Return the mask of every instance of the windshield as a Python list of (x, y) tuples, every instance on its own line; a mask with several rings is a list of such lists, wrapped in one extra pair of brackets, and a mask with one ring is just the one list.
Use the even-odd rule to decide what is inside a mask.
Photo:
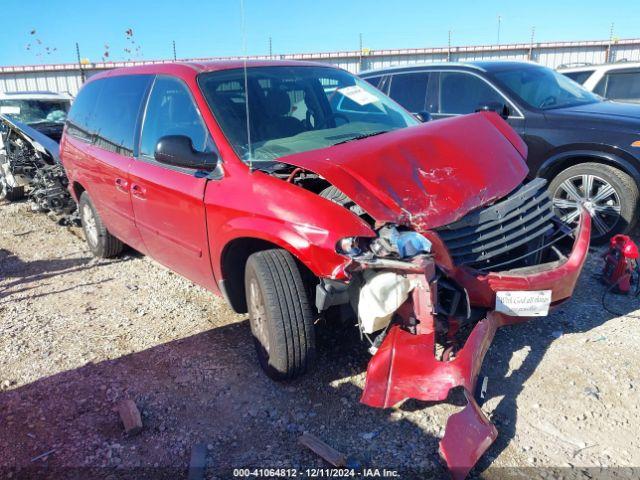
[(592, 103), (600, 101), (599, 97), (589, 92), (569, 78), (551, 69), (544, 67), (528, 67), (511, 70), (501, 71), (493, 73), (496, 79), (508, 88), (525, 103), (531, 107), (544, 110)]
[(57, 123), (64, 123), (71, 102), (64, 100), (37, 100), (15, 99), (0, 100), (0, 114), (7, 115), (15, 119), (24, 123), (31, 124), (48, 122)]
[(245, 162), (272, 162), (282, 156), (321, 148), (413, 125), (420, 123), (393, 101), (364, 81), (347, 72), (329, 67), (290, 66), (271, 67), (251, 67), (247, 69), (247, 80), (249, 104), (250, 146), (247, 131), (247, 114), (244, 69), (237, 69), (204, 74), (199, 77), (199, 84), (216, 119), (238, 155)]

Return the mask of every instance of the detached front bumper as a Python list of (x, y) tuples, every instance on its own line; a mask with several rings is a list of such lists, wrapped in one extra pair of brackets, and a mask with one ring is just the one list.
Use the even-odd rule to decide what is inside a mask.
[(412, 293), (412, 317), (419, 321), (415, 334), (398, 325), (393, 325), (376, 353), (369, 362), (366, 381), (361, 402), (372, 407), (387, 408), (409, 398), (425, 401), (441, 401), (446, 399), (450, 390), (456, 386), (464, 389), (468, 404), (463, 410), (449, 418), (440, 446), (440, 452), (455, 479), (463, 479), (497, 436), (497, 431), (482, 412), (473, 397), (478, 375), (485, 355), (499, 327), (529, 319), (525, 317), (511, 317), (494, 311), (496, 292), (503, 291), (551, 290), (552, 305), (568, 299), (572, 294), (587, 255), (591, 231), (591, 218), (583, 212), (576, 234), (572, 251), (565, 261), (510, 272), (490, 273), (482, 277), (466, 278), (453, 278), (468, 290), (471, 303), (477, 305), (482, 298), (481, 305), (491, 309), (484, 319), (477, 322), (465, 342), (452, 359), (439, 361), (435, 356), (436, 330), (431, 294), (426, 279)]

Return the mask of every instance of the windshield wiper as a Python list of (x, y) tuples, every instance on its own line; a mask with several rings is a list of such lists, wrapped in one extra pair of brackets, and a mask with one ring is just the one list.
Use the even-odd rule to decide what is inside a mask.
[(332, 146), (333, 146), (350, 142), (359, 140), (378, 135), (383, 134), (388, 132), (390, 130), (381, 130), (383, 131), (378, 131), (365, 134), (358, 135), (354, 137), (332, 144)]

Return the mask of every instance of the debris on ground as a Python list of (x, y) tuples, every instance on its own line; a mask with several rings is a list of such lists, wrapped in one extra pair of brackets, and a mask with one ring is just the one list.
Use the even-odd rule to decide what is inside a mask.
[(126, 434), (129, 435), (134, 435), (140, 432), (143, 427), (141, 415), (134, 401), (130, 399), (126, 399), (121, 401), (120, 401), (117, 408)]
[(311, 450), (323, 459), (328, 463), (336, 467), (344, 467), (347, 463), (347, 456), (336, 450), (332, 447), (312, 434), (305, 431), (299, 438), (299, 443)]

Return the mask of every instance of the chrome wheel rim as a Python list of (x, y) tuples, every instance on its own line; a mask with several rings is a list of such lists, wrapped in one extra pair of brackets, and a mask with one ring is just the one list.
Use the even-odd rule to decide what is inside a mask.
[(562, 182), (553, 193), (553, 204), (555, 212), (563, 221), (570, 225), (577, 224), (582, 206), (588, 211), (592, 219), (593, 228), (592, 238), (598, 238), (605, 237), (613, 230), (620, 220), (621, 202), (619, 194), (609, 182), (595, 175), (586, 174), (571, 177)]
[(82, 219), (86, 237), (90, 245), (93, 246), (97, 245), (98, 239), (98, 234), (95, 216), (91, 207), (87, 204), (85, 204), (82, 209)]
[(251, 279), (249, 286), (249, 310), (252, 332), (254, 336), (268, 353), (269, 349), (269, 338), (267, 328), (266, 308), (265, 308), (261, 293), (256, 279)]

